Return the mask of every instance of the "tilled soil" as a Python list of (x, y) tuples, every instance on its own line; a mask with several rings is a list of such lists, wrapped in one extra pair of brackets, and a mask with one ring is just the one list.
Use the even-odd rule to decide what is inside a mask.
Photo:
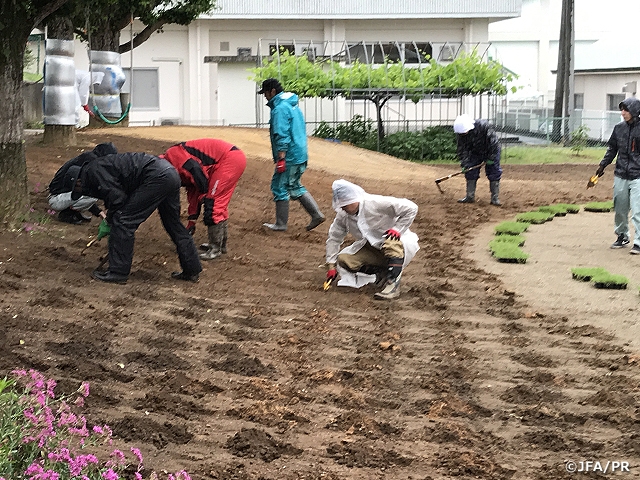
[[(89, 278), (106, 248), (103, 241), (81, 256), (81, 250), (97, 231), (97, 221), (76, 227), (55, 221), (31, 224), (47, 215), (46, 186), (58, 167), (81, 149), (42, 147), (37, 136), (28, 140), (29, 181), (34, 212), (26, 229), (0, 233), (0, 376), (15, 368), (35, 368), (58, 381), (58, 392), (71, 393), (84, 380), (92, 385), (85, 412), (91, 424), (110, 424), (122, 448), (137, 446), (147, 458), (147, 471), (186, 469), (194, 479), (517, 479), (526, 480), (612, 478), (611, 474), (566, 473), (566, 461), (627, 461), (631, 470), (619, 477), (640, 478), (639, 392), (640, 360), (615, 330), (583, 323), (568, 304), (565, 314), (526, 305), (520, 293), (466, 255), (476, 232), (522, 211), (553, 202), (581, 203), (608, 198), (609, 188), (583, 190), (594, 168), (590, 165), (505, 166), (501, 209), (489, 206), (487, 179), (480, 179), (476, 205), (460, 205), (454, 201), (464, 188), (460, 176), (442, 183), (445, 193), (440, 195), (432, 179), (451, 173), (455, 166), (427, 167), (312, 139), (310, 169), (302, 178), (330, 220), (310, 233), (303, 229), (309, 219), (298, 204), (292, 204), (290, 227), (286, 233), (266, 232), (261, 223), (274, 220), (269, 185), (272, 169), (266, 132), (236, 129), (161, 128), (93, 131), (78, 134), (85, 149), (101, 141), (113, 141), (120, 151), (144, 151), (159, 154), (176, 141), (208, 136), (230, 139), (247, 153), (249, 163), (230, 205), (229, 254), (205, 265), (199, 284), (173, 282), (169, 274), (178, 267), (175, 249), (155, 213), (137, 232), (133, 270), (127, 285), (102, 284)], [(402, 298), (392, 302), (374, 301), (372, 288), (324, 290), (324, 244), (331, 217), (331, 182), (340, 176), (356, 182), (370, 192), (409, 197), (421, 207), (413, 226), (422, 248), (403, 275)], [(195, 242), (205, 241), (205, 228), (199, 223)]]

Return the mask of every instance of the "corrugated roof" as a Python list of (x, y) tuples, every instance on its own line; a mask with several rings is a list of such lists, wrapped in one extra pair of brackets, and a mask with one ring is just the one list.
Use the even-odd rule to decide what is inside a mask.
[(338, 19), (361, 18), (502, 18), (516, 17), (521, 14), (522, 0), (372, 0), (279, 0), (268, 2), (261, 0), (218, 0), (218, 8), (202, 18), (317, 18)]

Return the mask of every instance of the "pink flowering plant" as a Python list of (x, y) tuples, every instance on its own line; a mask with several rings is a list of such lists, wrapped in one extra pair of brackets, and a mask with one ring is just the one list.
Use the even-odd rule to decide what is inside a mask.
[[(126, 454), (118, 449), (113, 449), (112, 431), (107, 425), (88, 427), (86, 418), (77, 413), (89, 394), (89, 384), (84, 382), (73, 395), (56, 398), (54, 391), (56, 384), (54, 380), (45, 378), (42, 374), (34, 370), (15, 370), (10, 378), (0, 379), (0, 480), (97, 480), (142, 479), (143, 459), (140, 449), (132, 448)], [(174, 474), (167, 474), (167, 480), (191, 480), (187, 472), (181, 471)], [(111, 452), (107, 460), (100, 460), (96, 452), (103, 451), (106, 446)], [(148, 478), (159, 480), (159, 476), (153, 471)]]

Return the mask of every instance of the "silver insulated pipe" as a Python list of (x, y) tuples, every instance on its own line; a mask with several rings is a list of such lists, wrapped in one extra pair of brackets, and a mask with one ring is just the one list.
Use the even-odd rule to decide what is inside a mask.
[[(106, 51), (98, 51), (90, 50), (90, 70), (93, 78), (96, 82), (92, 87), (90, 94), (89, 104), (91, 108), (95, 105), (102, 114), (106, 117), (120, 117), (122, 113), (122, 108), (120, 98), (120, 91), (126, 79), (123, 71), (121, 67), (121, 57), (118, 52)], [(100, 74), (104, 74), (100, 81)]]
[(74, 50), (74, 40), (47, 39), (45, 48), (43, 103), (44, 125), (76, 125), (76, 96)]

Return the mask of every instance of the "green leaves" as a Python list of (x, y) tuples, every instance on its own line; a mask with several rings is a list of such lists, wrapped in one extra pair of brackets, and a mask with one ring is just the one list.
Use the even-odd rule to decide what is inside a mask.
[(439, 64), (432, 58), (428, 64), (413, 66), (387, 60), (379, 66), (356, 61), (347, 66), (332, 60), (320, 59), (311, 62), (307, 56), (296, 56), (285, 51), (268, 59), (264, 65), (250, 70), (254, 74), (250, 79), (260, 84), (265, 78), (278, 78), (285, 90), (293, 92), (302, 97), (332, 97), (340, 95), (346, 97), (373, 90), (388, 91), (397, 95), (406, 97), (415, 102), (426, 96), (436, 93), (448, 95), (492, 93), (504, 96), (507, 90), (506, 83), (512, 79), (511, 75), (505, 73), (500, 64), (491, 60), (486, 62), (475, 52), (460, 55), (448, 65)]

